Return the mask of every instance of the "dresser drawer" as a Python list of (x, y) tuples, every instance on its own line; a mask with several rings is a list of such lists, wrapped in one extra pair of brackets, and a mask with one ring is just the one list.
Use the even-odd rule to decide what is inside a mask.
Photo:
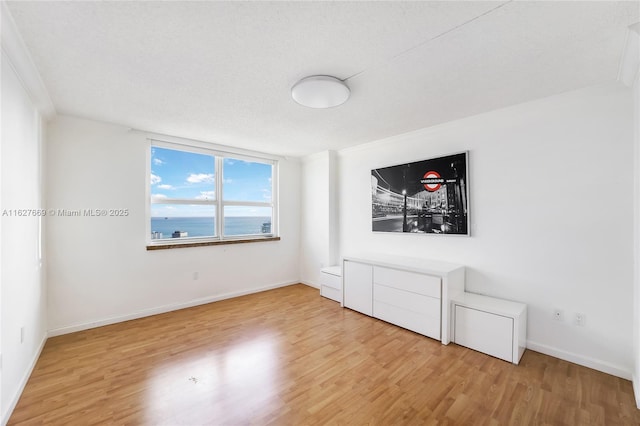
[(373, 310), (374, 316), (388, 322), (435, 339), (440, 339), (440, 319), (439, 315), (435, 318), (424, 313), (419, 313), (388, 304), (382, 301), (374, 300), (373, 305)]
[(440, 299), (385, 286), (378, 284), (374, 284), (373, 293), (373, 297), (374, 301), (378, 301), (407, 310), (435, 318), (439, 320), (440, 316)]
[(330, 287), (341, 291), (342, 287), (342, 279), (341, 275), (342, 273), (340, 267), (329, 267), (321, 269), (320, 280), (320, 285)]
[(394, 269), (375, 266), (373, 272), (373, 282), (379, 284), (419, 294), (437, 298), (441, 298), (441, 279), (439, 277)]
[(338, 302), (342, 302), (342, 291), (338, 289), (329, 286), (323, 285), (321, 285), (320, 292), (321, 296), (331, 299)]

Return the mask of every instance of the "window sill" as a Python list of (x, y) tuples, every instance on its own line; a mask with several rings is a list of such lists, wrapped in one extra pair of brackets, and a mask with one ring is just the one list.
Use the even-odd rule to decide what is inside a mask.
[(268, 237), (266, 238), (245, 239), (229, 240), (207, 241), (199, 241), (179, 243), (171, 243), (147, 245), (146, 248), (147, 251), (154, 250), (160, 250), (180, 248), (198, 247), (207, 246), (252, 243), (259, 242), (280, 241), (281, 237)]

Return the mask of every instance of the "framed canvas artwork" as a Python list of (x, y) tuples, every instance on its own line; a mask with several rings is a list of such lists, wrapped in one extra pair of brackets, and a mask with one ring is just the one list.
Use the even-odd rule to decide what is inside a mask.
[(372, 210), (372, 231), (377, 232), (394, 232), (457, 235), (469, 235), (468, 188), (468, 152), (464, 152), (425, 160), (371, 170)]

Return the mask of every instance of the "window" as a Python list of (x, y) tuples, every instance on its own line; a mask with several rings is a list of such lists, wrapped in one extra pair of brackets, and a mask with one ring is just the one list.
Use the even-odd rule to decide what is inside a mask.
[(187, 244), (250, 241), (277, 237), (275, 180), (278, 161), (228, 153), (197, 146), (189, 146), (152, 141), (150, 150), (149, 203), (149, 248), (177, 244)]
[(272, 185), (273, 165), (229, 157), (223, 159), (222, 187), (224, 235), (231, 236), (242, 235), (271, 234), (272, 216)]

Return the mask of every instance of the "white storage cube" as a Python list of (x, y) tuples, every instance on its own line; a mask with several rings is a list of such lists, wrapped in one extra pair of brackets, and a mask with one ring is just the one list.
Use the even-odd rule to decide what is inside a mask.
[(458, 344), (493, 356), (513, 363), (518, 364), (526, 348), (526, 320), (527, 310), (525, 304), (465, 292), (455, 298), (452, 302), (453, 324), (453, 341)]

